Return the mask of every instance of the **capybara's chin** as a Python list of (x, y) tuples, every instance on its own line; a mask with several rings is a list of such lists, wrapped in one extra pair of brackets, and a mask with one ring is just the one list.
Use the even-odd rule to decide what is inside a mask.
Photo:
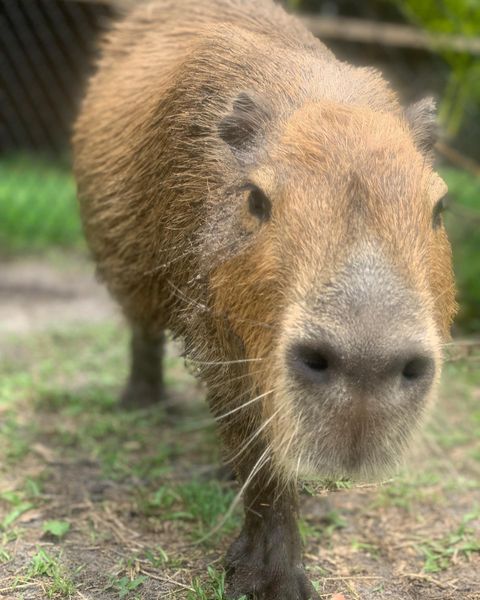
[(278, 466), (284, 478), (297, 481), (308, 480), (336, 480), (345, 478), (358, 481), (374, 481), (393, 474), (401, 463), (411, 440), (418, 428), (419, 422), (412, 414), (405, 420), (400, 420), (398, 414), (380, 418), (366, 415), (362, 419), (349, 414), (322, 415), (324, 427), (319, 420), (319, 415), (305, 411), (297, 434), (286, 453), (282, 451), (282, 442), (278, 442)]
[[(364, 481), (376, 480), (387, 475), (391, 475), (402, 462), (405, 453), (419, 428), (434, 392), (433, 385), (425, 395), (410, 403), (391, 397), (376, 398), (367, 396), (352, 398), (345, 395), (341, 398), (323, 397), (319, 392), (314, 396), (289, 392), (278, 395), (273, 404), (285, 407), (277, 425), (273, 427), (271, 440), (275, 462), (283, 479), (291, 481), (345, 478)], [(295, 423), (294, 427), (287, 425), (287, 421)]]

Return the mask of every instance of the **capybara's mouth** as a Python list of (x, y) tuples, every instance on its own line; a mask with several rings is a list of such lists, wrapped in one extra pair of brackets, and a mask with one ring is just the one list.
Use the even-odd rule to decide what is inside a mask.
[(373, 424), (361, 426), (340, 420), (336, 425), (332, 420), (326, 420), (327, 426), (322, 427), (316, 418), (312, 418), (310, 423), (316, 423), (316, 427), (304, 426), (291, 444), (288, 453), (279, 452), (280, 467), (288, 477), (308, 480), (321, 478), (338, 479), (347, 478), (363, 480), (373, 480), (391, 473), (400, 465), (410, 439), (418, 427), (418, 420), (412, 419), (410, 423), (405, 422), (388, 425)]

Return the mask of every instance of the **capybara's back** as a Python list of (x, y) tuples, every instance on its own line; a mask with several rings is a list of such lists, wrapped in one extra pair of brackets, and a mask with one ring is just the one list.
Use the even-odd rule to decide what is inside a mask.
[(339, 61), (295, 19), (269, 0), (161, 0), (141, 3), (121, 19), (103, 42), (98, 68), (92, 78), (74, 132), (75, 171), (85, 231), (100, 274), (121, 305), (133, 329), (131, 375), (122, 399), (125, 405), (140, 405), (164, 398), (161, 357), (165, 329), (184, 339), (186, 356), (208, 387), (208, 400), (244, 494), (246, 509), (245, 526), (227, 555), (228, 597), (294, 600), (317, 598), (301, 567), (301, 546), (296, 524), (296, 480), (300, 477), (366, 477), (394, 466), (433, 397), (440, 370), (440, 350), (455, 309), (450, 253), (441, 217), (445, 185), (431, 167), (435, 127), (434, 104), (429, 98), (404, 109), (378, 72)]

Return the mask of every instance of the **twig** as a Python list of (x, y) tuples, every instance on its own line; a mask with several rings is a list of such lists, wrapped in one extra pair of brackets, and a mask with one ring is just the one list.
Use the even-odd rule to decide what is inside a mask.
[(7, 592), (11, 592), (18, 589), (23, 589), (31, 587), (38, 587), (40, 584), (37, 582), (30, 582), (28, 583), (15, 585), (14, 588), (10, 587), (4, 588), (0, 588), (0, 593)]
[(382, 22), (378, 22), (361, 19), (338, 17), (331, 17), (312, 15), (304, 15), (302, 19), (306, 25), (313, 33), (321, 38), (327, 38), (340, 39), (348, 41), (401, 47), (420, 48), (431, 50), (445, 50), (468, 53), (476, 55), (480, 54), (480, 38), (460, 35), (435, 33), (430, 33), (412, 26)]
[(448, 582), (444, 583), (437, 580), (432, 577), (425, 574), (420, 573), (414, 574), (416, 573), (404, 573), (403, 576), (413, 579), (418, 579), (427, 581), (443, 589), (449, 588), (455, 590), (459, 589), (452, 584)]
[(184, 589), (194, 592), (195, 590), (191, 587), (175, 580), (167, 577), (163, 577), (153, 574), (150, 572), (143, 569), (140, 569), (140, 573), (141, 573), (155, 580), (158, 580), (163, 582), (172, 584)]
[(321, 577), (322, 582), (323, 581), (333, 581), (354, 580), (373, 580), (384, 579), (384, 577), (380, 576), (358, 576), (352, 575), (354, 576), (348, 576), (326, 577)]

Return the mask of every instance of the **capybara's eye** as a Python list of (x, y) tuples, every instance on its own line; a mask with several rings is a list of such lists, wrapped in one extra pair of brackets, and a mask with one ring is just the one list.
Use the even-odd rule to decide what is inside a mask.
[(448, 206), (448, 197), (443, 197), (436, 203), (433, 210), (432, 219), (433, 228), (438, 229), (442, 224), (442, 214)]
[(267, 196), (257, 187), (253, 187), (249, 193), (248, 202), (249, 212), (261, 221), (265, 222), (269, 220), (271, 215), (271, 203)]

